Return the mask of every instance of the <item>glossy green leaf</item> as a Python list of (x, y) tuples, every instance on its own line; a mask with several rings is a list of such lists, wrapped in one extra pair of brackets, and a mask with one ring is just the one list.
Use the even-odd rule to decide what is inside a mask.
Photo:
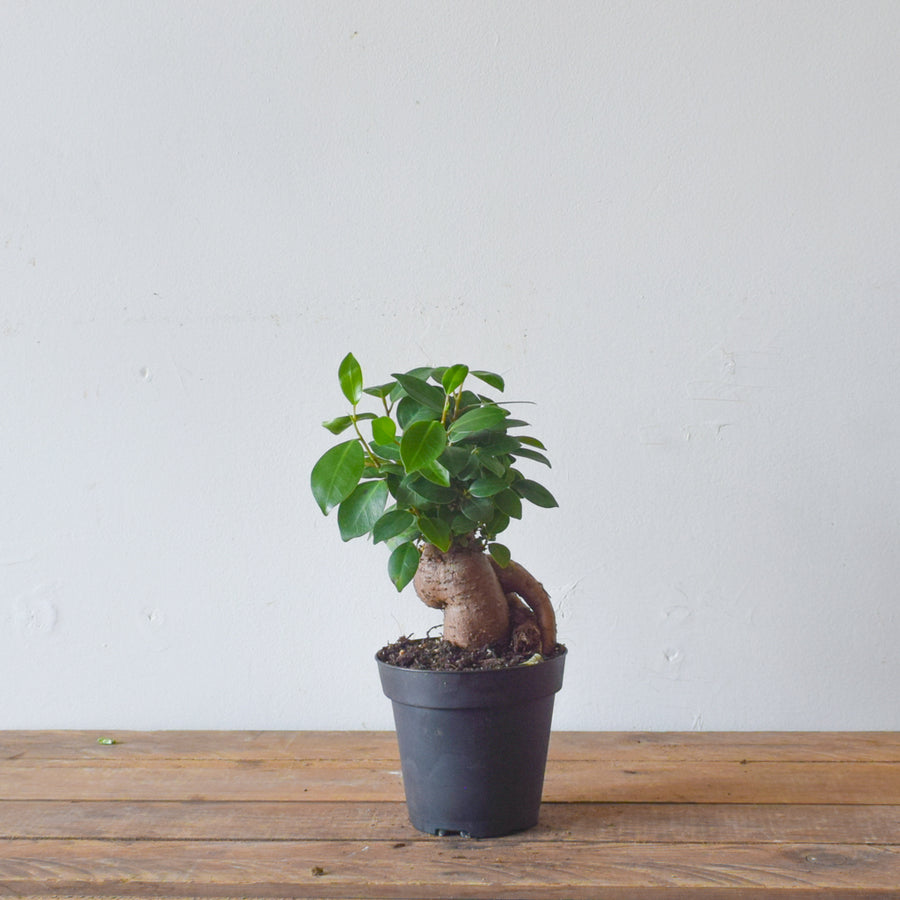
[(348, 415), (344, 415), (331, 420), (322, 422), (322, 426), (335, 435), (339, 435), (353, 424), (353, 417)]
[(397, 421), (402, 429), (406, 429), (412, 424), (417, 421), (436, 421), (440, 419), (440, 413), (420, 403), (409, 396), (405, 396), (399, 402), (396, 408), (396, 413)]
[(447, 446), (437, 461), (447, 469), (450, 474), (456, 476), (463, 472), (470, 460), (471, 456), (469, 450), (463, 447), (451, 446)]
[(385, 541), (404, 533), (415, 521), (415, 517), (406, 510), (396, 509), (382, 515), (375, 524), (372, 529), (373, 542), (378, 543)]
[(491, 456), (498, 456), (516, 452), (521, 449), (521, 443), (515, 438), (505, 434), (495, 434), (490, 436), (489, 440), (480, 444), (479, 449), (480, 454)]
[(356, 406), (361, 398), (363, 383), (361, 367), (352, 353), (348, 353), (342, 361), (339, 368), (339, 379), (343, 394), (352, 405)]
[(520, 497), (511, 489), (508, 488), (498, 494), (492, 499), (497, 508), (512, 518), (518, 519), (522, 519), (522, 502)]
[(505, 388), (505, 383), (503, 377), (495, 373), (479, 370), (473, 370), (471, 374), (490, 386), (502, 392)]
[(401, 482), (416, 493), (432, 503), (443, 505), (453, 502), (457, 497), (457, 492), (450, 488), (438, 484), (426, 478), (420, 473), (413, 473)]
[(444, 400), (444, 393), (440, 388), (412, 375), (404, 374), (395, 374), (394, 376), (408, 395), (419, 403), (439, 413), (443, 410)]
[(521, 436), (517, 439), (522, 443), (541, 450), (545, 450), (547, 449), (541, 441), (533, 437), (527, 436)]
[(439, 422), (431, 421), (414, 422), (403, 434), (400, 444), (401, 459), (408, 472), (416, 472), (435, 462), (444, 450), (447, 444), (447, 434)]
[(401, 458), (398, 444), (385, 444), (371, 443), (371, 448), (374, 453), (381, 458), (399, 462)]
[(382, 416), (374, 419), (372, 423), (372, 431), (373, 439), (376, 443), (389, 445), (395, 441), (396, 435), (396, 423), (388, 416)]
[(455, 442), (483, 430), (495, 428), (507, 419), (507, 411), (499, 406), (491, 405), (471, 410), (452, 422), (448, 430), (451, 441)]
[(498, 543), (489, 543), (487, 548), (490, 555), (502, 568), (506, 568), (509, 564), (511, 560), (511, 555), (510, 551), (505, 545)]
[(559, 505), (549, 490), (536, 482), (526, 479), (520, 479), (512, 485), (513, 490), (525, 499), (540, 507), (547, 508), (553, 508)]
[(362, 482), (356, 488), (338, 507), (338, 524), (342, 540), (347, 541), (369, 533), (375, 524), (382, 516), (388, 496), (388, 485), (382, 480)]
[(376, 418), (373, 413), (362, 413), (354, 415), (342, 416), (327, 422), (322, 422), (323, 426), (333, 434), (340, 434), (348, 428), (353, 425), (354, 421), (358, 421), (371, 420)]
[(475, 523), (464, 515), (460, 514), (453, 518), (451, 525), (451, 530), (454, 535), (464, 535), (472, 533), (474, 524), (477, 524), (477, 519)]
[(437, 459), (421, 467), (419, 471), (426, 479), (435, 484), (445, 487), (450, 487), (450, 475), (447, 469)]
[(311, 475), (311, 488), (316, 501), (323, 513), (327, 514), (351, 494), (359, 482), (365, 467), (365, 454), (357, 439), (339, 444), (327, 451), (314, 465)]
[(421, 516), (417, 520), (419, 529), (424, 539), (435, 546), (444, 553), (449, 550), (452, 538), (450, 526), (443, 520), (436, 518)]
[(469, 372), (468, 366), (460, 364), (456, 364), (448, 368), (443, 372), (440, 380), (446, 394), (452, 394), (460, 388)]
[(505, 463), (499, 458), (488, 456), (483, 456), (479, 453), (477, 458), (481, 466), (489, 472), (496, 476), (503, 477), (509, 468), (509, 464)]
[(486, 474), (472, 483), (469, 488), (471, 495), (475, 497), (484, 498), (491, 497), (499, 493), (508, 487), (508, 483), (506, 479), (497, 476), (493, 474)]
[(487, 498), (479, 498), (467, 496), (460, 501), (460, 508), (464, 516), (472, 523), (481, 523), (489, 521), (493, 515), (494, 511), (494, 505), (491, 499)]
[(461, 394), (460, 407), (460, 412), (465, 412), (483, 405), (481, 400), (478, 395), (471, 391), (467, 390), (463, 390)]
[(391, 492), (399, 507), (420, 509), (430, 505), (434, 502), (416, 491), (411, 482), (416, 479), (425, 485), (430, 486), (438, 490), (446, 490), (432, 484), (420, 476), (406, 476), (397, 485), (391, 485)]
[(382, 399), (387, 398), (396, 386), (396, 382), (392, 381), (387, 383), (363, 389), (363, 393)]
[(536, 450), (528, 448), (520, 448), (512, 453), (517, 457), (532, 459), (545, 465), (551, 467), (550, 460), (543, 454)]
[(399, 592), (414, 578), (418, 567), (420, 556), (418, 549), (413, 542), (405, 542), (394, 549), (389, 558), (388, 565), (389, 577)]
[(484, 529), (485, 534), (490, 538), (492, 538), (504, 531), (509, 526), (510, 520), (509, 516), (502, 512), (497, 510), (491, 521), (485, 524)]

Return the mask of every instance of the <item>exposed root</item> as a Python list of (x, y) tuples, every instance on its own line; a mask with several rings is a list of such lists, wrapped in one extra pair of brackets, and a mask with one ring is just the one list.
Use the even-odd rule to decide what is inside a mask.
[(557, 631), (555, 614), (549, 596), (542, 586), (530, 573), (513, 560), (504, 568), (491, 559), (491, 564), (503, 590), (508, 595), (512, 592), (522, 598), (535, 614), (537, 627), (540, 631), (542, 653), (546, 656), (551, 654), (557, 643)]
[(511, 592), (506, 594), (509, 605), (511, 629), (510, 646), (515, 653), (531, 655), (541, 651), (542, 647), (541, 633), (537, 625), (535, 614), (516, 593)]

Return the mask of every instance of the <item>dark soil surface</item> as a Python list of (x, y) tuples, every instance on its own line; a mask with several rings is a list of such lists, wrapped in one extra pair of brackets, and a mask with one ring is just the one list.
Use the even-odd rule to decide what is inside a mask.
[[(526, 663), (532, 654), (517, 653), (507, 647), (496, 647), (473, 651), (464, 649), (438, 638), (413, 639), (408, 637), (401, 637), (397, 641), (382, 648), (377, 654), (377, 658), (383, 662), (399, 667), (440, 671), (472, 671), (513, 667)], [(565, 651), (564, 645), (557, 644), (552, 658)]]

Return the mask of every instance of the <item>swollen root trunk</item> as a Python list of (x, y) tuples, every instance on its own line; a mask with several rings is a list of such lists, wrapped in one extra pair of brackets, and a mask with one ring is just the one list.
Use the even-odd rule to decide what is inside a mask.
[(509, 636), (509, 609), (508, 602), (487, 556), (478, 549), (452, 549), (444, 554), (431, 544), (425, 544), (413, 584), (418, 595), (427, 606), (444, 610), (444, 639), (466, 649), (478, 649), (506, 642)]
[(539, 582), (526, 570), (515, 562), (511, 562), (504, 568), (492, 560), (491, 565), (504, 592), (516, 594), (524, 600), (535, 614), (538, 628), (541, 634), (542, 653), (546, 656), (552, 654), (557, 642), (557, 631), (555, 614), (549, 596)]

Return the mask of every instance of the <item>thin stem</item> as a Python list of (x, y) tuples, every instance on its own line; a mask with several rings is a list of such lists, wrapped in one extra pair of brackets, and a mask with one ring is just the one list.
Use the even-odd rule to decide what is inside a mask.
[(371, 461), (376, 467), (380, 465), (380, 460), (376, 456), (361, 432), (358, 426), (356, 414), (356, 404), (354, 404), (351, 417), (354, 429), (358, 437)]

